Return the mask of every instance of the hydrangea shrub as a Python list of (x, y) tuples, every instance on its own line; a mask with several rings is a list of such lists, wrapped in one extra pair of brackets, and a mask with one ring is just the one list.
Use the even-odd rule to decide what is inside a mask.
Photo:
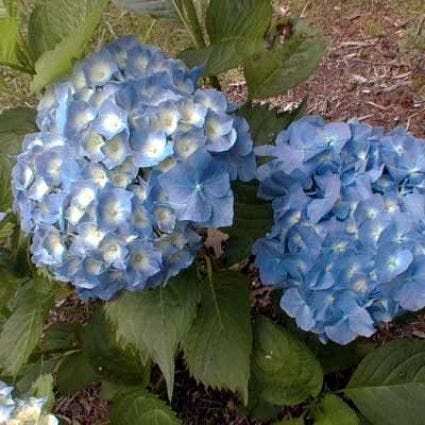
[(48, 414), (46, 415), (41, 412), (46, 401), (45, 399), (32, 397), (22, 400), (12, 397), (13, 387), (7, 386), (4, 382), (0, 381), (0, 425), (58, 425), (58, 421), (55, 416)]
[(254, 178), (256, 165), (248, 124), (243, 118), (234, 116), (224, 94), (213, 89), (197, 88), (201, 69), (188, 70), (181, 61), (169, 59), (156, 47), (139, 44), (135, 38), (125, 36), (75, 65), (72, 77), (49, 88), (39, 104), (37, 122), (40, 132), (27, 136), (13, 172), (14, 209), (20, 216), (22, 229), (33, 236), (31, 251), (36, 266), (49, 268), (58, 280), (73, 283), (82, 297), (97, 297), (107, 300), (123, 288), (132, 291), (159, 286), (191, 264), (200, 247), (199, 227), (232, 226), (234, 199), (230, 182), (238, 178), (245, 181)]
[(389, 321), (404, 311), (417, 311), (425, 306), (425, 235), (424, 231), (425, 207), (425, 143), (401, 128), (385, 133), (383, 129), (354, 121), (327, 123), (320, 117), (306, 117), (296, 122), (278, 135), (275, 144), (256, 148), (257, 155), (273, 158), (258, 169), (259, 197), (273, 201), (274, 225), (269, 234), (257, 241), (253, 249), (263, 282), (283, 289), (280, 307), (295, 319), (301, 329), (314, 332), (324, 341), (329, 339), (341, 344), (347, 344), (358, 336), (369, 337), (375, 332), (375, 324)]

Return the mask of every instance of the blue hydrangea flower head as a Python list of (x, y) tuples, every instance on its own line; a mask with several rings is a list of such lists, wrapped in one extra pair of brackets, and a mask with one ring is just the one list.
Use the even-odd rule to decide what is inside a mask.
[(190, 70), (180, 61), (167, 58), (162, 51), (152, 46), (142, 45), (133, 37), (125, 37), (114, 42), (76, 65), (70, 78), (48, 88), (38, 107), (37, 124), (41, 132), (27, 136), (13, 172), (14, 209), (19, 213), (23, 231), (33, 236), (32, 257), (37, 266), (48, 267), (58, 280), (73, 283), (82, 297), (97, 297), (108, 300), (121, 290), (135, 291), (164, 284), (181, 270), (190, 266), (199, 250), (200, 240), (196, 228), (228, 226), (233, 223), (233, 194), (230, 183), (237, 178), (247, 181), (255, 177), (256, 164), (248, 124), (244, 119), (235, 116), (224, 95), (216, 90), (198, 88), (201, 69)]
[(269, 234), (255, 243), (253, 250), (262, 281), (283, 290), (280, 306), (304, 330), (316, 333), (324, 341), (329, 339), (345, 345), (359, 336), (368, 337), (374, 333), (379, 322), (390, 321), (405, 310), (416, 311), (425, 306), (425, 183), (425, 143), (401, 128), (386, 133), (381, 129), (354, 121), (346, 123), (327, 123), (319, 117), (306, 117), (293, 123), (278, 135), (274, 145), (257, 147), (256, 154), (272, 158), (257, 169), (257, 176), (260, 181), (259, 196), (272, 201), (274, 212), (274, 224)]
[(42, 425), (58, 425), (59, 423), (55, 416), (42, 413), (42, 409), (46, 401), (45, 399), (31, 397), (25, 400), (21, 400), (13, 397), (13, 387), (7, 386), (4, 382), (0, 381), (0, 424), (27, 425), (31, 425), (35, 424)]

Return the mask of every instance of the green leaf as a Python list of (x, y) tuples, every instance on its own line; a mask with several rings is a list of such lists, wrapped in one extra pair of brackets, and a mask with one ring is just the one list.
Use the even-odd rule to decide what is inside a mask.
[(109, 322), (105, 319), (103, 314), (99, 312), (91, 317), (85, 329), (83, 338), (84, 348), (93, 367), (103, 377), (112, 378), (121, 382), (128, 383), (149, 382), (149, 368), (144, 367), (135, 349), (129, 346), (123, 348), (117, 341), (115, 331)]
[(176, 14), (171, 0), (112, 0), (115, 4), (123, 8), (142, 15), (149, 15), (154, 17), (172, 19), (176, 19)]
[(11, 172), (13, 164), (11, 160), (5, 157), (4, 155), (0, 154), (0, 212), (4, 212), (10, 209), (12, 202), (13, 198), (11, 188)]
[(289, 126), (293, 121), (298, 119), (304, 114), (306, 107), (306, 103), (304, 100), (298, 107), (293, 110), (279, 113), (276, 109), (271, 108), (267, 105), (264, 105), (247, 103), (238, 111), (238, 115), (242, 116), (248, 121), (252, 138), (255, 146), (260, 146), (270, 144), (274, 144), (277, 135)]
[(43, 411), (48, 412), (54, 407), (55, 399), (53, 388), (53, 376), (50, 374), (45, 374), (40, 376), (39, 376), (32, 386), (32, 396), (39, 398), (44, 398), (46, 401), (43, 407)]
[(15, 17), (17, 16), (18, 8), (16, 0), (0, 0), (0, 18), (9, 17)]
[(312, 415), (316, 425), (359, 425), (360, 421), (354, 410), (344, 401), (339, 397), (333, 394), (325, 394), (319, 405), (313, 410)]
[(233, 39), (206, 47), (198, 49), (189, 49), (180, 53), (179, 58), (184, 61), (187, 67), (204, 66), (204, 76), (213, 76), (234, 68), (242, 63), (248, 58), (262, 51), (264, 42), (261, 40), (246, 40), (242, 37), (237, 39)]
[(36, 346), (42, 333), (42, 327), (45, 320), (50, 309), (53, 305), (56, 286), (39, 278), (35, 278), (28, 283), (24, 287), (19, 293), (16, 307), (12, 314), (4, 324), (0, 337), (0, 368), (7, 374), (15, 376), (26, 362)]
[(18, 55), (17, 57), (19, 34), (19, 22), (17, 17), (0, 17), (0, 65), (18, 65)]
[(425, 414), (425, 341), (394, 341), (377, 348), (364, 358), (353, 375), (347, 387), (344, 391), (354, 402), (362, 414), (374, 425), (398, 425), (402, 424), (415, 425), (422, 425)]
[(282, 45), (277, 40), (271, 50), (262, 53), (246, 61), (244, 68), (248, 86), (249, 98), (266, 98), (285, 93), (292, 88), (304, 81), (316, 68), (324, 54), (325, 50), (325, 46), (320, 35), (301, 21), (297, 21), (293, 27), (293, 35)]
[(110, 417), (112, 425), (183, 425), (176, 417), (173, 411), (161, 400), (154, 395), (142, 389), (121, 393), (113, 400), (110, 413)]
[(0, 268), (0, 324), (6, 319), (9, 314), (9, 307), (10, 301), (13, 296), (21, 283), (22, 283), (22, 279), (18, 278), (9, 271), (2, 268)]
[[(106, 5), (107, 1), (91, 0), (75, 0), (71, 1), (63, 0), (36, 0), (36, 4), (29, 21), (28, 28), (28, 35), (29, 45), (33, 58), (36, 60), (44, 53), (54, 49), (59, 44), (64, 40), (76, 33), (77, 28), (90, 25), (86, 20), (90, 18), (92, 14), (96, 14), (98, 22)], [(88, 36), (91, 36), (92, 30)]]
[(174, 366), (175, 354), (180, 343), (187, 333), (196, 314), (199, 297), (199, 285), (195, 270), (191, 269), (180, 274), (171, 280), (166, 287), (160, 287), (150, 291), (145, 291), (138, 293), (125, 293), (116, 301), (111, 302), (106, 305), (106, 312), (108, 317), (115, 325), (118, 337), (124, 342), (132, 345), (138, 349), (144, 362), (149, 357), (158, 364), (167, 382), (168, 394), (171, 399), (174, 382)]
[(47, 374), (53, 374), (60, 358), (59, 356), (55, 356), (47, 359), (41, 358), (34, 363), (27, 364), (21, 369), (20, 374), (20, 378), (16, 383), (16, 387), (21, 394), (30, 392), (34, 382), (41, 376)]
[(267, 421), (276, 420), (281, 410), (282, 409), (278, 407), (263, 400), (259, 395), (256, 390), (253, 380), (251, 380), (249, 384), (249, 402), (245, 409), (249, 415), (250, 419), (265, 422), (263, 421)]
[(18, 107), (18, 108), (6, 110), (0, 114), (0, 154), (9, 155), (15, 155), (21, 152), (22, 140), (25, 135), (31, 133), (38, 131), (35, 123), (37, 111), (34, 109), (23, 107)]
[(212, 281), (204, 281), (201, 290), (202, 295), (199, 312), (183, 344), (185, 357), (190, 373), (199, 381), (208, 386), (226, 389), (238, 392), (246, 404), (248, 396), (248, 384), (250, 372), (250, 358), (252, 343), (252, 336), (249, 293), (247, 280), (242, 274), (231, 272), (214, 273)]
[(40, 349), (44, 352), (64, 351), (70, 349), (74, 347), (78, 344), (78, 338), (81, 331), (81, 324), (77, 323), (61, 323), (57, 322), (50, 326), (44, 333), (43, 339), (40, 342)]
[(61, 394), (65, 395), (69, 395), (82, 390), (88, 385), (94, 382), (98, 379), (98, 375), (92, 366), (87, 355), (84, 351), (78, 351), (67, 355), (59, 365), (56, 378), (56, 385)]
[(273, 221), (273, 211), (270, 203), (261, 200), (257, 198), (258, 184), (253, 182), (251, 183), (238, 183), (234, 184), (235, 204), (235, 213), (233, 226), (223, 230), (231, 237), (226, 244), (225, 256), (229, 264), (233, 264), (249, 257), (254, 243), (258, 238), (263, 236), (271, 229)]
[(45, 86), (53, 82), (72, 69), (73, 60), (80, 58), (92, 35), (99, 23), (109, 0), (75, 0), (71, 2), (67, 0), (44, 0), (39, 2), (31, 19), (29, 36), (30, 46), (33, 55), (36, 59), (35, 68), (36, 74), (31, 85), (34, 91), (39, 91)]
[(128, 392), (141, 389), (141, 384), (126, 384), (108, 381), (106, 380), (102, 380), (101, 397), (107, 401), (111, 401), (119, 395)]
[(317, 396), (322, 388), (323, 376), (322, 368), (312, 353), (304, 343), (286, 330), (265, 317), (260, 316), (255, 320), (254, 337), (254, 348), (252, 360), (252, 371), (255, 385), (261, 397), (267, 402), (278, 405), (295, 405), (301, 403), (311, 396)]
[[(305, 422), (303, 418), (297, 418), (293, 419), (289, 419), (280, 421), (273, 424), (274, 425), (304, 425)], [(344, 423), (343, 425), (349, 425)], [(341, 423), (340, 425), (342, 425)]]
[(214, 75), (236, 67), (255, 54), (264, 50), (264, 37), (270, 24), (272, 13), (272, 8), (270, 0), (211, 0), (207, 10), (206, 23), (211, 45), (202, 49), (193, 49), (183, 52), (181, 57), (189, 66), (202, 65), (206, 64), (206, 75)]

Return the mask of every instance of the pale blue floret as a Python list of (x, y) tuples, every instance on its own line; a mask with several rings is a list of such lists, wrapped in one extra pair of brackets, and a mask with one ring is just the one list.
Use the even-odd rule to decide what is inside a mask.
[[(229, 175), (221, 168), (211, 155), (203, 151), (199, 151), (191, 156), (183, 163), (176, 166), (159, 177), (159, 182), (168, 196), (169, 203), (176, 212), (176, 217), (180, 220), (189, 220), (199, 224), (209, 222), (214, 216), (212, 227), (226, 226), (231, 225), (233, 218), (233, 211), (229, 212), (225, 205), (230, 202), (228, 196), (231, 191)], [(221, 209), (224, 214), (217, 214)]]
[[(229, 105), (224, 94), (215, 90), (198, 89), (198, 81), (202, 74), (202, 68), (189, 69), (179, 60), (169, 59), (157, 47), (140, 45), (135, 37), (123, 37), (73, 66), (72, 77), (47, 89), (38, 107), (37, 124), (42, 132), (26, 136), (13, 173), (14, 210), (19, 214), (22, 230), (33, 237), (31, 252), (37, 266), (48, 267), (59, 281), (73, 283), (82, 298), (97, 297), (107, 301), (124, 289), (132, 291), (164, 285), (181, 270), (191, 265), (200, 249), (202, 241), (196, 231), (197, 227), (230, 226), (233, 220), (234, 199), (230, 181), (237, 178), (246, 181), (254, 177), (255, 161), (252, 142), (246, 120), (233, 116), (236, 109)], [(178, 184), (188, 185), (182, 197)]]
[(104, 48), (100, 53), (94, 54), (88, 57), (82, 66), (84, 72), (87, 80), (88, 85), (93, 86), (101, 86), (105, 84), (110, 81), (114, 73), (118, 71), (118, 67), (111, 54)]
[(132, 199), (134, 195), (129, 191), (122, 189), (117, 189), (112, 189), (106, 190), (99, 195), (97, 210), (99, 226), (106, 231), (113, 231), (127, 223), (131, 216), (132, 212)]
[(99, 108), (98, 112), (98, 116), (92, 124), (92, 128), (99, 134), (107, 140), (109, 140), (116, 136), (128, 128), (127, 119), (127, 113), (122, 109), (117, 106), (113, 101), (109, 100), (104, 102)]
[(166, 133), (162, 131), (148, 131), (144, 128), (140, 128), (135, 130), (134, 136), (132, 142), (132, 147), (134, 151), (135, 162), (138, 167), (152, 167), (158, 164), (173, 153), (173, 148), (172, 144), (168, 142)]
[(130, 284), (134, 287), (143, 287), (147, 279), (161, 270), (162, 262), (162, 256), (160, 251), (156, 249), (151, 242), (138, 241), (131, 244), (129, 247), (128, 271)]
[(211, 152), (222, 152), (230, 150), (236, 142), (237, 136), (236, 130), (234, 128), (234, 119), (226, 114), (217, 114), (213, 112), (209, 112), (207, 115), (205, 125), (206, 149)]
[(326, 124), (321, 118), (307, 117), (296, 122), (277, 136), (276, 144), (257, 148), (257, 154), (269, 157), (269, 161), (257, 169), (257, 175), (260, 181), (259, 196), (273, 201), (274, 225), (269, 236), (260, 239), (255, 243), (253, 251), (262, 282), (284, 289), (280, 305), (287, 314), (294, 318), (301, 329), (314, 332), (324, 341), (330, 339), (341, 344), (347, 344), (358, 336), (370, 337), (379, 321), (390, 321), (396, 315), (406, 310), (417, 311), (425, 306), (424, 264), (425, 244), (424, 230), (425, 210), (424, 179), (425, 175), (424, 144), (403, 129), (397, 129), (385, 135), (382, 129), (355, 122)]

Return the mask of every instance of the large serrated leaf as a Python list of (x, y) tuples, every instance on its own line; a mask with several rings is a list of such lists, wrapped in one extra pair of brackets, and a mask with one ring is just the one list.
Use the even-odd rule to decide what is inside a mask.
[(69, 395), (82, 390), (88, 385), (94, 382), (98, 379), (98, 374), (91, 364), (87, 355), (84, 351), (76, 351), (66, 356), (59, 365), (56, 377), (56, 386), (62, 395)]
[(18, 9), (17, 5), (16, 0), (0, 0), (0, 18), (9, 17), (13, 17), (17, 16)]
[(304, 81), (316, 68), (319, 64), (325, 51), (325, 45), (320, 35), (301, 21), (297, 21), (293, 28), (293, 33), (289, 39), (285, 41), (283, 45), (278, 42), (276, 42), (272, 49), (264, 52), (246, 61), (244, 68), (248, 87), (249, 99), (263, 98), (267, 98), (285, 93), (292, 88)]
[(11, 208), (12, 200), (13, 199), (11, 189), (11, 179), (12, 161), (0, 153), (0, 212), (4, 212)]
[(36, 346), (42, 333), (42, 327), (49, 311), (53, 304), (56, 286), (39, 278), (33, 278), (19, 293), (19, 298), (15, 309), (4, 325), (0, 337), (0, 367), (5, 373), (15, 376), (26, 362)]
[(74, 0), (70, 2), (66, 0), (53, 0), (45, 0), (40, 2), (40, 8), (35, 11), (30, 28), (30, 47), (36, 60), (35, 65), (36, 74), (32, 83), (32, 89), (37, 92), (71, 70), (73, 60), (80, 58), (92, 35), (99, 23), (109, 0)]
[(425, 341), (394, 341), (378, 348), (364, 358), (353, 375), (347, 387), (344, 391), (354, 402), (362, 414), (374, 425), (423, 425), (425, 414)]
[(64, 351), (68, 349), (75, 348), (78, 344), (79, 335), (81, 331), (82, 327), (80, 323), (57, 322), (52, 325), (45, 331), (42, 339), (39, 344), (40, 348), (42, 352), (47, 352)]
[(55, 401), (55, 396), (53, 390), (53, 378), (52, 374), (44, 374), (39, 376), (32, 386), (32, 392), (31, 390), (33, 396), (38, 398), (42, 398), (46, 401), (43, 406), (43, 411), (48, 412), (54, 407)]
[(121, 298), (106, 305), (106, 314), (116, 327), (118, 337), (124, 342), (131, 344), (138, 349), (143, 358), (149, 357), (158, 364), (166, 379), (169, 397), (171, 398), (174, 382), (174, 368), (175, 354), (180, 343), (190, 328), (196, 314), (199, 297), (199, 285), (195, 270), (191, 269), (180, 274), (171, 280), (166, 287), (160, 287), (150, 291), (123, 294)]
[(207, 10), (206, 23), (211, 45), (202, 49), (192, 49), (182, 53), (181, 57), (189, 66), (206, 65), (205, 75), (215, 75), (242, 64), (245, 60), (258, 53), (264, 49), (264, 36), (270, 24), (272, 9), (270, 0), (211, 0)]
[(84, 331), (83, 342), (85, 351), (94, 369), (103, 377), (124, 383), (140, 383), (149, 381), (149, 368), (144, 367), (135, 349), (129, 346), (125, 347), (118, 343), (116, 339), (115, 331), (110, 323), (104, 317), (100, 312), (93, 315), (90, 319)]
[(232, 390), (238, 392), (246, 403), (248, 396), (248, 384), (250, 372), (250, 358), (252, 343), (252, 336), (249, 293), (247, 280), (242, 274), (231, 272), (220, 272), (213, 275), (213, 280), (203, 282), (200, 309), (191, 329), (183, 343), (184, 354), (190, 373), (199, 381), (207, 386)]
[(360, 421), (354, 410), (343, 400), (339, 397), (333, 394), (325, 394), (319, 405), (318, 404), (312, 413), (315, 425), (359, 425)]
[(38, 59), (42, 54), (54, 49), (60, 43), (76, 32), (82, 25), (86, 25), (86, 20), (90, 19), (92, 14), (98, 15), (101, 14), (108, 1), (100, 0), (37, 0), (35, 7), (29, 21), (28, 35), (29, 45), (34, 60)]
[(261, 398), (270, 403), (283, 406), (299, 404), (311, 396), (317, 396), (321, 390), (323, 379), (323, 374), (321, 366), (312, 353), (304, 343), (286, 330), (265, 317), (260, 316), (255, 320), (254, 335), (254, 348), (252, 360), (252, 370), (255, 386)]
[(177, 419), (174, 412), (159, 398), (143, 389), (139, 389), (118, 394), (113, 400), (110, 413), (110, 417), (112, 425), (182, 425), (182, 422)]
[(238, 183), (234, 184), (235, 204), (235, 213), (233, 226), (223, 230), (231, 237), (226, 244), (225, 256), (229, 264), (233, 264), (247, 258), (251, 255), (252, 246), (258, 238), (264, 236), (266, 232), (270, 230), (273, 220), (273, 211), (270, 203), (257, 199), (258, 184), (253, 182), (249, 183)]
[(0, 268), (0, 320), (0, 324), (6, 319), (9, 313), (9, 304), (12, 297), (21, 283), (22, 283), (22, 279), (20, 279), (15, 276), (7, 270)]
[(275, 109), (269, 107), (269, 105), (264, 105), (247, 103), (239, 109), (238, 114), (243, 117), (248, 121), (252, 138), (255, 146), (259, 146), (274, 143), (277, 135), (294, 121), (301, 117), (305, 112), (306, 106), (306, 102), (304, 101), (296, 108), (290, 111), (279, 112)]
[(0, 114), (0, 154), (9, 155), (15, 155), (21, 152), (21, 148), (22, 140), (25, 135), (31, 133), (36, 132), (37, 128), (35, 123), (37, 111), (34, 109), (23, 107), (18, 107), (18, 108), (7, 110)]
[(171, 0), (112, 0), (115, 4), (123, 8), (142, 15), (149, 15), (155, 17), (173, 19), (177, 19), (176, 13)]
[(0, 65), (18, 65), (18, 59), (17, 55), (19, 35), (19, 22), (17, 17), (11, 16), (4, 17), (0, 17)]

